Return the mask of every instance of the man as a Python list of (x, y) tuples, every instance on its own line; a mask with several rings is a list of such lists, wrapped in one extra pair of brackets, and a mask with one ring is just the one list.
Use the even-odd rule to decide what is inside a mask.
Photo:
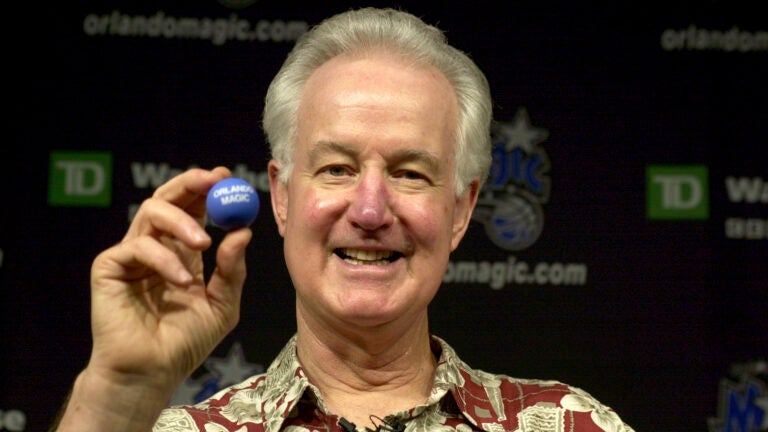
[(351, 431), (356, 430), (631, 431), (617, 415), (584, 392), (556, 382), (513, 379), (476, 370), (461, 362), (449, 345), (429, 332), (426, 309), (439, 287), (451, 253), (463, 238), (490, 162), (491, 101), (485, 77), (466, 56), (446, 44), (440, 32), (408, 14), (391, 10), (363, 9), (342, 14), (325, 21), (300, 41), (269, 88), (263, 121), (274, 159), (269, 164), (272, 210), (284, 243), (285, 260), (295, 289), (297, 331), (267, 372), (227, 389), (195, 407), (165, 407), (177, 386), (200, 364), (237, 321), (240, 296), (246, 273), (244, 252), (252, 232), (246, 228), (228, 233), (217, 249), (216, 269), (206, 286), (200, 253), (212, 244), (204, 230), (206, 193), (216, 181), (231, 175), (225, 168), (188, 171), (163, 185), (142, 205), (122, 242), (98, 255), (92, 269), (93, 326), (94, 346), (89, 364), (77, 379), (58, 430), (163, 431)]

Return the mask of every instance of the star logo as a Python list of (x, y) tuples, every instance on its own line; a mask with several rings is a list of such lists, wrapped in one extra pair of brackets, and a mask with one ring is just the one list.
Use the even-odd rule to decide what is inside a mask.
[(264, 368), (261, 364), (251, 363), (246, 360), (242, 346), (240, 342), (234, 342), (225, 358), (210, 357), (203, 363), (206, 373), (196, 378), (191, 377), (184, 381), (177, 390), (171, 401), (171, 405), (183, 405), (197, 403), (211, 396), (222, 389), (240, 382), (253, 375), (263, 372)]
[(548, 137), (548, 133), (546, 129), (535, 127), (531, 125), (529, 114), (525, 108), (519, 108), (512, 122), (501, 124), (497, 132), (500, 137), (503, 137), (506, 143), (505, 150), (509, 152), (516, 148), (520, 148), (529, 154), (533, 154), (537, 152), (536, 145), (544, 141)]
[(205, 366), (210, 371), (218, 378), (220, 387), (227, 387), (236, 384), (252, 375), (256, 374), (263, 371), (264, 367), (259, 364), (245, 362), (245, 355), (243, 352), (243, 347), (239, 342), (235, 342), (229, 350), (225, 358), (210, 357), (205, 362)]

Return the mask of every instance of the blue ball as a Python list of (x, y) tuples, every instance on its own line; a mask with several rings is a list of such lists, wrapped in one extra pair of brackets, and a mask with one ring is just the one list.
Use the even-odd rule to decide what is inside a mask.
[(206, 203), (209, 218), (214, 225), (225, 230), (231, 230), (251, 225), (257, 217), (260, 206), (258, 194), (250, 183), (242, 179), (236, 178), (228, 178), (218, 182), (212, 187), (207, 196)]

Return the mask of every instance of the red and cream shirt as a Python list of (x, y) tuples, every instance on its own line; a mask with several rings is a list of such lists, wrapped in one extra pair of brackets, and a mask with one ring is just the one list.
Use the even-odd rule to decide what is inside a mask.
[[(432, 391), (426, 403), (406, 411), (392, 414), (383, 419), (374, 419), (370, 425), (357, 425), (358, 430), (393, 430), (386, 425), (405, 425), (405, 432), (417, 431), (464, 432), (481, 430), (491, 432), (634, 432), (615, 412), (582, 390), (554, 381), (519, 379), (473, 369), (459, 359), (454, 350), (442, 339), (432, 335), (432, 348), (438, 360)], [(196, 405), (171, 407), (164, 410), (153, 428), (153, 432), (346, 432), (339, 422), (340, 418), (327, 410), (319, 390), (308, 380), (296, 355), (296, 336), (290, 340), (265, 373), (253, 376), (241, 383), (222, 390), (210, 398)]]

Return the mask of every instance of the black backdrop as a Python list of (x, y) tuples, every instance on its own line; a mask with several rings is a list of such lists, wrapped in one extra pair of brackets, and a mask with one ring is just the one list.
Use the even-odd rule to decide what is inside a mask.
[(0, 430), (43, 430), (53, 418), (78, 371), (86, 364), (90, 348), (88, 271), (95, 254), (122, 238), (132, 210), (162, 180), (185, 167), (225, 165), (255, 183), (265, 205), (255, 225), (241, 324), (178, 393), (176, 400), (188, 402), (267, 365), (294, 330), (293, 297), (263, 182), (268, 153), (259, 123), (265, 89), (299, 32), (324, 17), (356, 5), (400, 6), (443, 28), (454, 45), (470, 53), (488, 76), (496, 103), (497, 147), (492, 183), (431, 309), (432, 331), (448, 340), (471, 366), (521, 377), (558, 379), (583, 388), (616, 410), (639, 431), (757, 430), (768, 425), (765, 360), (768, 356), (768, 160), (765, 149), (768, 139), (768, 17), (750, 3), (717, 1), (597, 5), (524, 1), (505, 4), (402, 2), (217, 1), (213, 0), (145, 2), (116, 1), (8, 5), (4, 23), (6, 109), (11, 141), (2, 146), (2, 184), (6, 189), (0, 231)]

